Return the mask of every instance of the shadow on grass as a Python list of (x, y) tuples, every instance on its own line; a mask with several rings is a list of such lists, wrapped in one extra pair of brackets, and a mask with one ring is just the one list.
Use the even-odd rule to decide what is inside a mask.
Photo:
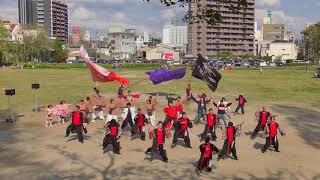
[[(297, 129), (300, 137), (304, 139), (306, 143), (314, 147), (315, 148), (320, 149), (320, 128), (319, 130), (320, 124), (320, 112), (304, 108), (285, 106), (281, 105), (277, 105), (272, 107), (272, 110), (278, 113), (285, 114), (288, 116), (289, 124)], [(281, 122), (280, 125), (281, 127)]]

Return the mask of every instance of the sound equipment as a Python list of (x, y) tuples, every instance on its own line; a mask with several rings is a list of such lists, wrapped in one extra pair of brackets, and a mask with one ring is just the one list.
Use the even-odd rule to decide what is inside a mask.
[(15, 94), (15, 89), (5, 89), (5, 95), (10, 96), (14, 96)]
[(36, 83), (32, 84), (32, 89), (40, 89), (40, 84), (39, 83)]
[[(12, 109), (11, 101), (11, 97), (15, 95), (16, 94), (15, 89), (11, 89), (13, 88), (9, 89), (5, 89), (5, 95), (8, 96), (8, 109)], [(6, 120), (6, 122), (12, 123), (16, 123), (16, 116), (14, 114), (10, 114)]]
[(32, 89), (35, 89), (36, 93), (35, 108), (32, 109), (33, 112), (39, 112), (40, 111), (40, 107), (38, 105), (38, 89), (40, 89), (40, 84), (38, 83), (33, 83), (31, 86)]

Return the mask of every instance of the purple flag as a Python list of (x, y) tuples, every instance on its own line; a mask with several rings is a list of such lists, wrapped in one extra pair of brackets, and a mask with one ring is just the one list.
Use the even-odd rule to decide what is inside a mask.
[(186, 73), (186, 69), (184, 68), (182, 68), (171, 71), (166, 67), (159, 69), (154, 71), (148, 72), (145, 73), (149, 75), (149, 78), (152, 82), (154, 85), (159, 84), (163, 82), (168, 81), (175, 79), (180, 79), (184, 77)]

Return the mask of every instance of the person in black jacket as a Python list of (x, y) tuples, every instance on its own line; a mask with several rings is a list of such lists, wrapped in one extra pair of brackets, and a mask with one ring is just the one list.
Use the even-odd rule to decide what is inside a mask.
[(189, 134), (188, 128), (192, 128), (193, 127), (192, 123), (187, 117), (185, 112), (183, 112), (182, 115), (182, 117), (177, 120), (174, 126), (175, 128), (175, 130), (172, 145), (175, 146), (178, 140), (178, 138), (183, 138), (184, 140), (185, 146), (188, 148), (192, 148), (191, 146)]
[(227, 110), (232, 104), (233, 103), (228, 103), (225, 98), (224, 96), (218, 103), (213, 102), (213, 105), (217, 107), (218, 109), (218, 113), (217, 113), (219, 117), (220, 120), (221, 118), (224, 123), (225, 127), (227, 127), (227, 121), (229, 122), (231, 119), (232, 118), (228, 115)]
[(205, 169), (209, 172), (213, 171), (212, 170), (212, 155), (214, 151), (217, 153), (220, 151), (218, 149), (214, 144), (210, 143), (210, 137), (206, 137), (205, 139), (205, 143), (201, 144), (199, 147), (201, 154), (200, 158), (197, 165), (196, 174), (197, 172), (198, 176), (203, 169), (203, 168), (207, 168)]
[(244, 114), (245, 114), (244, 107), (247, 102), (247, 101), (244, 97), (243, 95), (239, 95), (239, 97), (235, 100), (238, 101), (238, 105), (236, 109), (234, 114), (238, 114), (238, 112), (241, 108), (241, 113)]
[(222, 158), (228, 158), (229, 154), (232, 153), (233, 158), (236, 160), (238, 160), (238, 157), (236, 152), (236, 148), (235, 141), (237, 129), (233, 124), (234, 123), (230, 122), (229, 121), (228, 126), (226, 129), (226, 138), (224, 143), (223, 148), (220, 152), (219, 157), (218, 155), (218, 160), (220, 160)]
[(200, 120), (205, 118), (206, 117), (207, 109), (207, 104), (211, 101), (211, 97), (208, 101), (206, 98), (207, 97), (205, 93), (203, 93), (200, 97), (199, 95), (199, 100), (197, 100), (191, 93), (191, 99), (198, 104), (197, 119), (198, 122), (200, 122)]
[(164, 149), (165, 139), (165, 129), (161, 121), (159, 121), (158, 124), (158, 128), (154, 129), (150, 134), (150, 138), (151, 136), (153, 138), (153, 142), (151, 147), (149, 147), (145, 153), (146, 155), (150, 155), (151, 161), (154, 155), (155, 154), (160, 154), (160, 155), (162, 158), (163, 162), (168, 162), (168, 160), (165, 148)]

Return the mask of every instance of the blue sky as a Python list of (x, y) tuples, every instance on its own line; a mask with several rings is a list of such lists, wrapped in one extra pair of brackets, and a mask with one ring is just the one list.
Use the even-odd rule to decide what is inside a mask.
[[(169, 8), (165, 7), (158, 2), (161, 0), (151, 0), (150, 4), (141, 0), (61, 0), (69, 4), (71, 26), (76, 25), (87, 27), (92, 33), (96, 31), (101, 35), (106, 34), (109, 26), (118, 25), (129, 28), (136, 28), (139, 34), (146, 31), (157, 37), (161, 37), (162, 27), (165, 23), (173, 19), (180, 22), (183, 17), (185, 10), (179, 7)], [(262, 19), (268, 9), (273, 11), (273, 21), (276, 22), (285, 24), (287, 29), (294, 31), (296, 35), (299, 35), (300, 31), (308, 24), (320, 21), (320, 13), (318, 13), (320, 8), (320, 0), (256, 0), (256, 20), (260, 26), (261, 25)], [(17, 22), (18, 20), (17, 0), (0, 0), (0, 18)]]

